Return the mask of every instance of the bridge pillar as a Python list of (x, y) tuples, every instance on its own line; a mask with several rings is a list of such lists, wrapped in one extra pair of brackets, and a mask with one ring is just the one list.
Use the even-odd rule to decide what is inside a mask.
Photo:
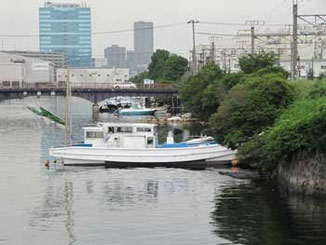
[(97, 122), (99, 119), (99, 105), (96, 103), (92, 105), (92, 118), (94, 122)]

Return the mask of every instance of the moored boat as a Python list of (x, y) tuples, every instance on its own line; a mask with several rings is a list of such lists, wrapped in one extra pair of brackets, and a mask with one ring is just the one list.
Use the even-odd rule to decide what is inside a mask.
[(49, 150), (50, 155), (56, 158), (56, 160), (66, 165), (103, 165), (110, 166), (116, 163), (133, 164), (139, 164), (150, 167), (157, 165), (162, 165), (176, 163), (185, 163), (206, 161), (210, 159), (225, 161), (230, 161), (234, 159), (236, 152), (220, 145), (213, 141), (209, 140), (200, 140), (188, 143), (186, 142), (174, 143), (173, 136), (169, 135), (165, 144), (161, 145), (158, 144), (157, 130), (155, 124), (99, 123), (97, 125), (84, 128), (84, 141), (83, 143), (65, 147), (54, 147)]
[(156, 111), (156, 109), (146, 108), (142, 106), (138, 105), (134, 105), (136, 106), (131, 106), (130, 108), (122, 109), (121, 108), (118, 112), (119, 115), (124, 116), (145, 116), (154, 115)]

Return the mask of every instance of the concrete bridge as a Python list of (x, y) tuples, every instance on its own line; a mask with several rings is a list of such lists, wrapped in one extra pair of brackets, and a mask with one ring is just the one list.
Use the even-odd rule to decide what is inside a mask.
[[(178, 90), (169, 88), (153, 88), (131, 89), (125, 89), (91, 88), (72, 88), (72, 97), (79, 97), (87, 100), (95, 104), (104, 100), (111, 97), (121, 96), (140, 97), (170, 98), (178, 96)], [(65, 88), (0, 88), (0, 100), (17, 99), (22, 99), (29, 96), (65, 96)]]

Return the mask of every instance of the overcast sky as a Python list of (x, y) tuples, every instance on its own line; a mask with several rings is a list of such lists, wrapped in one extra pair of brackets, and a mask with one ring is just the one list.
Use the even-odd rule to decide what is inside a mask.
[[(154, 22), (154, 26), (177, 24), (167, 28), (155, 28), (155, 49), (164, 48), (180, 54), (192, 46), (191, 26), (185, 23), (190, 19), (196, 19), (203, 22), (245, 23), (246, 20), (263, 20), (267, 23), (292, 23), (292, 0), (175, 0), (86, 0), (92, 10), (92, 31), (97, 32), (123, 30), (133, 29), (133, 21), (141, 20)], [(16, 38), (10, 37), (0, 37), (0, 49), (38, 50), (38, 7), (43, 6), (44, 0), (1, 0), (0, 17), (0, 35), (13, 35), (18, 34), (37, 35), (33, 37)], [(125, 46), (129, 49), (133, 49), (133, 32), (112, 34), (93, 35), (93, 55), (97, 57), (103, 56), (103, 49), (114, 44)], [(299, 0), (299, 14), (326, 14), (326, 0)], [(196, 29), (203, 32), (235, 34), (238, 29), (245, 29), (245, 26), (229, 26), (198, 24)], [(208, 36), (197, 35), (197, 43), (208, 43)], [(79, 2), (71, 0), (54, 0), (51, 2)]]

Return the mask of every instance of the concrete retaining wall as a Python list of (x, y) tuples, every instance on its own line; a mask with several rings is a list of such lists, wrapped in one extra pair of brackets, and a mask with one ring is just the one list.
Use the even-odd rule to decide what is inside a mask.
[(318, 152), (309, 156), (302, 154), (300, 154), (296, 157), (290, 161), (286, 162), (286, 161), (281, 162), (276, 170), (275, 174), (280, 187), (282, 189), (290, 193), (294, 193), (306, 195), (321, 196), (326, 197), (326, 154)]

